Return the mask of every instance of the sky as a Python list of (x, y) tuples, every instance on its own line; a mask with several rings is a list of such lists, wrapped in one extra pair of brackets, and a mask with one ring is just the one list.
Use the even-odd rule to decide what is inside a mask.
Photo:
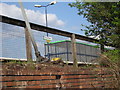
[[(52, 5), (47, 8), (48, 26), (54, 28), (69, 32), (75, 33), (77, 34), (84, 35), (84, 31), (79, 30), (85, 28), (80, 24), (88, 25), (91, 23), (88, 23), (86, 19), (81, 16), (80, 16), (77, 14), (78, 12), (76, 8), (71, 8), (71, 7), (67, 5), (72, 2), (58, 2), (54, 5)], [(26, 56), (25, 48), (24, 31), (20, 29), (24, 29), (19, 27), (6, 24), (2, 24), (2, 51), (3, 57), (23, 58), (27, 57)], [(25, 9), (28, 19), (30, 22), (42, 25), (45, 25), (45, 7), (39, 8), (34, 7), (35, 4), (46, 5), (51, 2), (48, 1), (46, 2), (23, 2), (23, 5)], [(3, 0), (0, 4), (0, 14), (6, 16), (7, 16), (18, 19), (23, 20), (24, 20), (22, 14), (20, 7), (18, 3), (19, 2), (3, 2)], [(46, 33), (35, 31), (34, 34), (35, 39), (38, 46), (40, 52), (41, 52), (43, 56), (45, 52), (44, 49), (44, 44), (45, 42), (42, 37), (46, 35)], [(53, 41), (63, 40), (69, 38), (67, 38), (60, 36), (49, 34), (49, 36), (53, 38)]]
[[(77, 14), (78, 12), (76, 8), (71, 8), (71, 7), (67, 5), (72, 2), (58, 2), (54, 5), (52, 5), (47, 8), (47, 10), (48, 16), (47, 14), (48, 20), (48, 26), (54, 28), (67, 31), (69, 32), (76, 33), (82, 35), (84, 35), (84, 32), (79, 29), (85, 28), (84, 27), (80, 25), (82, 24), (87, 25), (89, 24), (86, 19), (81, 16), (80, 16)], [(43, 25), (45, 25), (45, 9), (44, 7), (40, 8), (38, 8), (34, 7), (35, 4), (46, 5), (50, 2), (23, 2), (24, 7), (26, 10), (28, 17), (29, 21), (35, 23)], [(22, 18), (21, 11), (20, 11), (18, 2), (5, 2), (3, 3), (2, 4), (2, 14), (12, 17), (20, 19)], [(8, 12), (8, 8), (10, 9)]]

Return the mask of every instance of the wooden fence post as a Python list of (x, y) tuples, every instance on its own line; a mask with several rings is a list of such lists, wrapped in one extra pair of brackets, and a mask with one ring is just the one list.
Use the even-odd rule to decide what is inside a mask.
[(26, 51), (27, 61), (30, 62), (32, 61), (32, 49), (31, 42), (28, 30), (29, 29), (25, 28), (25, 33), (26, 45)]
[(77, 56), (76, 45), (75, 34), (72, 34), (71, 43), (72, 43), (71, 47), (72, 45), (72, 55), (73, 63), (73, 67), (77, 68), (78, 67), (77, 60)]
[(104, 44), (100, 44), (101, 53), (103, 53), (105, 51), (104, 46)]

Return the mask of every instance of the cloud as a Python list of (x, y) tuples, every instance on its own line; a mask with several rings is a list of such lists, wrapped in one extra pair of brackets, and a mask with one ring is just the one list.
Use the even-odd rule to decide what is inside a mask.
[[(5, 52), (4, 53), (3, 55), (7, 57), (15, 57), (13, 56), (24, 58), (22, 57), (25, 57), (25, 44), (24, 40), (25, 42), (24, 36), (25, 38), (24, 29), (24, 28), (17, 26), (3, 23), (1, 24), (2, 26), (2, 34), (0, 34), (0, 39), (2, 36), (2, 44), (4, 44), (2, 48), (4, 48), (1, 50)], [(0, 3), (0, 7), (3, 7), (1, 8), (0, 9), (0, 15), (8, 16), (14, 18), (22, 20), (24, 20), (22, 14), (21, 9), (16, 6), (17, 5), (9, 5), (5, 3)], [(27, 14), (27, 16), (30, 22), (37, 23), (35, 24), (45, 25), (45, 15), (39, 11), (29, 10), (31, 9), (25, 9)], [(33, 31), (32, 29), (33, 33), (35, 39), (40, 52), (41, 52), (42, 55), (44, 55), (44, 45), (45, 41), (43, 40), (43, 36), (47, 34), (43, 32)], [(59, 28), (65, 25), (65, 24), (62, 20), (58, 19), (58, 17), (54, 14), (48, 13), (48, 23), (50, 27)], [(16, 55), (15, 51), (18, 51), (19, 54), (17, 56)], [(52, 35), (53, 38), (56, 36)], [(13, 47), (8, 47), (8, 46), (12, 46)], [(15, 44), (12, 43), (15, 42)], [(11, 53), (10, 55), (8, 54)], [(19, 49), (18, 47), (19, 45)], [(9, 44), (6, 44), (7, 43)], [(15, 47), (17, 48), (14, 48)], [(33, 55), (34, 57), (34, 54)]]
[[(0, 3), (0, 7), (3, 7), (1, 8), (0, 9), (1, 12), (0, 13), (2, 15), (8, 16), (19, 19), (23, 19), (22, 13), (20, 8), (15, 5), (9, 5), (5, 3)], [(27, 16), (30, 22), (32, 22), (38, 24), (45, 25), (45, 14), (40, 12), (41, 11), (36, 10), (38, 11), (31, 10), (29, 9), (25, 9)], [(49, 26), (59, 28), (57, 27), (61, 27), (65, 25), (64, 21), (63, 21), (59, 19), (58, 18), (55, 14), (50, 14), (48, 13), (47, 17), (48, 15), (48, 22)]]
[[(48, 14), (48, 22), (51, 26), (52, 25), (54, 21), (54, 25), (60, 27), (58, 26), (63, 26), (65, 24), (62, 20), (58, 20), (57, 16), (54, 14)], [(45, 21), (45, 20), (44, 19), (44, 21)]]

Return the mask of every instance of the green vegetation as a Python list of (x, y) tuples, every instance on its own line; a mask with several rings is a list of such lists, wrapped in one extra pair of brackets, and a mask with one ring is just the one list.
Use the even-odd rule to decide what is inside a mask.
[(7, 65), (9, 66), (7, 67), (14, 67), (15, 70), (16, 66), (20, 68), (18, 69), (26, 68), (34, 70), (36, 69), (36, 67), (33, 61), (30, 62), (22, 61), (10, 60), (12, 61), (8, 61), (8, 62), (4, 64)]
[(100, 58), (100, 64), (102, 67), (106, 67), (107, 66), (112, 74), (113, 74), (113, 81), (112, 85), (115, 89), (116, 88), (120, 89), (119, 85), (120, 87), (120, 50), (110, 50), (110, 51), (103, 53)]
[[(100, 65), (103, 66), (111, 67), (111, 68), (116, 67), (120, 67), (120, 50), (110, 50), (106, 52), (105, 51), (102, 55), (101, 53), (100, 61)], [(112, 67), (110, 66), (113, 64), (114, 64)]]
[(86, 29), (81, 29), (86, 32), (84, 33), (88, 36), (95, 36), (95, 37), (99, 36), (100, 41), (98, 42), (103, 45), (111, 46), (115, 47), (115, 50), (108, 50), (107, 52), (103, 52), (103, 55), (102, 53), (100, 58), (99, 59), (101, 68), (102, 67), (106, 67), (110, 69), (111, 73), (113, 73), (114, 78), (113, 78), (114, 80), (112, 84), (114, 88), (118, 88), (120, 89), (120, 57), (120, 2), (81, 2), (77, 1), (74, 3), (69, 4), (69, 6), (74, 7), (76, 7), (78, 10), (78, 14), (81, 15), (87, 19), (87, 21), (91, 23), (92, 24), (88, 26), (82, 25), (86, 27)]
[(120, 50), (109, 50), (109, 51), (104, 53), (104, 55), (105, 55), (109, 58), (112, 63), (118, 63), (120, 60)]
[(83, 30), (84, 32), (85, 30), (85, 34), (89, 36), (99, 36), (100, 40), (100, 42), (99, 43), (104, 45), (108, 45), (108, 46), (110, 45), (115, 47), (116, 48), (120, 49), (120, 2), (78, 2), (74, 3), (69, 4), (69, 6), (74, 7), (76, 7), (78, 9), (78, 13), (79, 15), (83, 15), (87, 20), (87, 21), (91, 23), (92, 24), (88, 26), (84, 26), (87, 28)]

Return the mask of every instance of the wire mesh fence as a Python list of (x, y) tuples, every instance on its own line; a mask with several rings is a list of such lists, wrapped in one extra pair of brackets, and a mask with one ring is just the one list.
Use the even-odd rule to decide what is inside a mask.
[[(22, 27), (17, 26), (9, 24), (3, 23), (2, 24), (2, 36), (1, 34), (2, 40), (2, 57), (9, 58), (26, 59), (26, 48), (25, 29)], [(53, 38), (51, 42), (52, 43), (46, 44), (45, 45), (46, 41), (42, 38), (45, 36), (46, 36), (46, 32), (36, 31), (37, 30), (32, 30), (35, 40), (35, 41), (42, 56), (48, 57), (50, 54), (50, 59), (54, 58), (55, 57), (59, 57), (63, 59), (65, 61), (69, 61), (73, 62), (72, 55), (72, 47), (71, 43), (70, 38), (58, 35), (52, 34), (49, 33), (49, 37), (51, 37)], [(81, 41), (76, 40), (78, 41), (76, 45), (77, 49), (77, 56), (78, 62), (90, 62), (98, 57), (99, 57), (100, 49), (98, 48), (96, 48), (96, 46), (92, 44), (85, 44), (89, 42)], [(32, 56), (34, 60), (36, 59), (34, 49), (32, 46)], [(49, 45), (49, 49), (48, 51), (48, 47)], [(85, 43), (80, 43), (83, 42)]]
[[(0, 24), (2, 25), (1, 36), (0, 36), (2, 39), (2, 47), (1, 51), (2, 53), (1, 57), (8, 58), (26, 59), (26, 48), (25, 29), (22, 27), (17, 26), (9, 24), (3, 23)], [(32, 30), (33, 35), (35, 39), (35, 41), (42, 56), (46, 55), (45, 54), (45, 49), (44, 45), (46, 42), (43, 38), (45, 35), (46, 37), (46, 32), (36, 31), (37, 30)], [(54, 39), (51, 41), (63, 40), (67, 38), (68, 37), (64, 37), (59, 35), (57, 35), (50, 34), (48, 35)], [(36, 58), (35, 55), (34, 49), (32, 45), (32, 56), (34, 60)]]
[(2, 24), (2, 57), (13, 58), (26, 58), (26, 54), (24, 53), (26, 53), (25, 46), (25, 37), (24, 34), (25, 36), (23, 28), (16, 26), (11, 25), (3, 23)]

